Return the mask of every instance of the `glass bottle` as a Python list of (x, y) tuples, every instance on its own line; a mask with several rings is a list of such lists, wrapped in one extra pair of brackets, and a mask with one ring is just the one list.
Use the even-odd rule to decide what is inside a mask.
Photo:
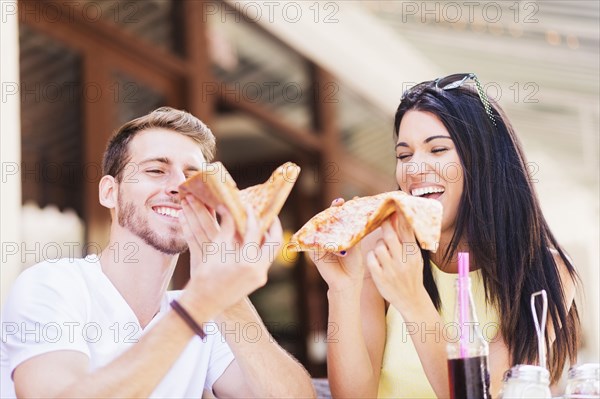
[(565, 393), (565, 398), (582, 399), (600, 398), (600, 364), (596, 363), (590, 363), (588, 364), (576, 365), (571, 368), (568, 373), (568, 380)]
[[(491, 398), (490, 391), (490, 378), (488, 364), (489, 347), (480, 330), (477, 319), (471, 289), (471, 281), (468, 275), (468, 254), (459, 253), (459, 276), (455, 284), (457, 297), (454, 320), (459, 332), (459, 336), (456, 342), (450, 342), (447, 346), (450, 398), (471, 399)], [(466, 256), (466, 266), (461, 267), (461, 258), (464, 265)]]
[(551, 398), (551, 392), (549, 387), (550, 383), (550, 376), (549, 372), (545, 367), (530, 365), (516, 365), (506, 372), (503, 379), (503, 387), (500, 395), (500, 399), (521, 399), (538, 398), (542, 399)]

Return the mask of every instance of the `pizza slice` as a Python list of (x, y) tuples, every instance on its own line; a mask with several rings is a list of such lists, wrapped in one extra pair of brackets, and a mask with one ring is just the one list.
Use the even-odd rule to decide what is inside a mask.
[(192, 194), (209, 207), (214, 209), (220, 204), (224, 205), (232, 215), (237, 230), (243, 237), (245, 233), (247, 216), (245, 205), (250, 204), (256, 215), (260, 225), (261, 234), (266, 232), (282, 208), (299, 175), (300, 167), (289, 161), (276, 169), (265, 183), (249, 187), (240, 191), (233, 179), (221, 162), (204, 164), (200, 171), (180, 185), (181, 195)]
[(436, 252), (440, 236), (442, 215), (442, 206), (440, 202), (430, 199), (414, 197), (400, 191), (394, 191), (347, 201), (341, 206), (333, 206), (319, 213), (312, 218), (298, 231), (292, 237), (288, 248), (298, 251), (316, 250), (318, 251), (337, 252), (351, 248), (363, 238), (381, 225), (392, 213), (397, 212), (401, 223), (406, 223), (414, 232), (415, 236), (422, 248)]
[(252, 206), (259, 218), (261, 225), (261, 232), (265, 232), (270, 226), (277, 215), (278, 215), (298, 178), (300, 171), (300, 167), (293, 163), (289, 162), (276, 169), (265, 183), (249, 187), (240, 191), (240, 196), (242, 203), (248, 203)]

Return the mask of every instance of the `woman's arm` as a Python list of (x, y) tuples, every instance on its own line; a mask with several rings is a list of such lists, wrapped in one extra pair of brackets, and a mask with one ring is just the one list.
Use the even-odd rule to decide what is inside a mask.
[[(405, 323), (418, 326), (418, 333), (410, 335), (428, 380), (432, 387), (437, 397), (449, 397), (449, 391), (447, 363), (446, 341), (435, 331), (442, 331), (443, 321), (426, 291), (423, 286), (421, 291), (414, 291), (410, 303), (390, 297), (391, 303), (401, 314)], [(428, 331), (432, 333), (427, 334)]]
[[(329, 309), (328, 338), (328, 374), (331, 390), (334, 397), (372, 398), (377, 396), (380, 373), (386, 336), (385, 319), (385, 302), (377, 290), (370, 276), (365, 271), (362, 248), (369, 249), (374, 245), (374, 238), (379, 237), (379, 231), (364, 238), (361, 244), (349, 250), (347, 256), (343, 257), (332, 254), (321, 255), (313, 253), (312, 258), (329, 287), (328, 294)], [(333, 205), (340, 205), (344, 201), (339, 201)]]
[(385, 320), (385, 303), (370, 278), (364, 280), (362, 290), (328, 290), (329, 306), (328, 341), (328, 373), (331, 391), (334, 397), (377, 398), (379, 379), (386, 337)]
[(489, 343), (489, 361), (490, 383), (490, 392), (493, 398), (497, 397), (502, 387), (503, 382), (502, 381), (504, 374), (511, 366), (510, 353), (505, 341), (500, 331), (498, 331), (497, 336)]
[[(334, 397), (372, 398), (377, 396), (386, 333), (385, 326), (385, 302), (377, 290), (370, 275), (366, 273), (363, 253), (373, 247), (375, 241), (380, 235), (379, 229), (363, 239), (360, 244), (351, 248), (345, 257), (330, 253), (312, 253), (311, 257), (328, 286), (329, 318), (327, 336), (327, 365), (330, 388)], [(340, 206), (345, 202), (341, 199), (333, 201), (332, 206)]]
[[(369, 271), (376, 286), (383, 297), (400, 312), (405, 322), (418, 326), (419, 331), (439, 331), (444, 323), (428, 294), (423, 284), (423, 259), (410, 227), (404, 224), (398, 219), (385, 221), (382, 226), (382, 235), (373, 249), (367, 253), (366, 262)], [(410, 334), (426, 375), (437, 397), (449, 397), (446, 346), (446, 342), (436, 334)]]

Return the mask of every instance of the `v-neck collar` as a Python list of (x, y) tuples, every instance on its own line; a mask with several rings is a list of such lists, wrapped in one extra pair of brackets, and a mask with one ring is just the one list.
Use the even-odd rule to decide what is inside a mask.
[(136, 323), (140, 330), (139, 331), (145, 332), (155, 324), (169, 308), (169, 299), (167, 291), (161, 299), (159, 311), (157, 312), (146, 326), (142, 328), (136, 315), (132, 308), (102, 269), (99, 256), (95, 254), (89, 254), (85, 259), (89, 262), (94, 265), (95, 271), (97, 275), (97, 282), (103, 285), (101, 292), (105, 292), (107, 296), (114, 298), (119, 304), (119, 309), (121, 309), (128, 314), (128, 319)]

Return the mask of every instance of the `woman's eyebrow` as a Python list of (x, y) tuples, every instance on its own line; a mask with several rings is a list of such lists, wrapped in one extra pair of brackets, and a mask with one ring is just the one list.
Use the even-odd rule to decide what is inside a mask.
[[(435, 139), (443, 138), (450, 139), (452, 138), (449, 136), (437, 135), (435, 136), (431, 136), (427, 138), (423, 141), (423, 143), (427, 143)], [(396, 144), (396, 148), (399, 147), (409, 147), (409, 145), (405, 142), (400, 142)]]
[(427, 143), (435, 139), (442, 138), (451, 139), (451, 137), (449, 136), (439, 135), (435, 135), (437, 136), (432, 136), (425, 139), (424, 142), (425, 143)]

